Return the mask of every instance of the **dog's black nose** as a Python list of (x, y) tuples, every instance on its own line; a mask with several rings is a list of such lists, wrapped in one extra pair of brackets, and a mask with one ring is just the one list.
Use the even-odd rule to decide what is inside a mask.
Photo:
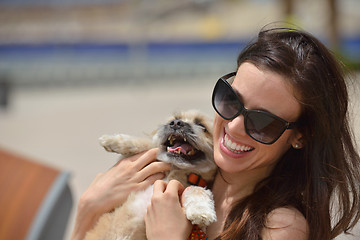
[(186, 124), (181, 120), (174, 120), (169, 123), (170, 127), (174, 129), (178, 129), (184, 126)]

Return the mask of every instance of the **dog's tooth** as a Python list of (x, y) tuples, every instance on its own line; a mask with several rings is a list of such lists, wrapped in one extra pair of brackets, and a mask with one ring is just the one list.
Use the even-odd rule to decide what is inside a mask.
[(172, 135), (170, 135), (169, 140), (170, 144), (172, 145), (175, 139), (176, 138)]
[(193, 148), (192, 150), (187, 153), (187, 154), (191, 156), (195, 154), (195, 150)]

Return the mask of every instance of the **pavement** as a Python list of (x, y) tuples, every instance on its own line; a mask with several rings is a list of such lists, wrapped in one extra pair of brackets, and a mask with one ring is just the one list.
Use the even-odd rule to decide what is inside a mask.
[[(175, 111), (191, 109), (198, 109), (212, 116), (213, 112), (210, 101), (212, 89), (217, 79), (213, 77), (192, 80), (176, 79), (166, 82), (157, 82), (156, 84), (118, 85), (104, 87), (47, 89), (15, 89), (11, 94), (8, 108), (0, 110), (0, 147), (61, 170), (71, 172), (70, 186), (74, 197), (74, 207), (66, 238), (67, 239), (72, 228), (76, 204), (81, 194), (89, 185), (97, 173), (107, 171), (117, 160), (116, 154), (109, 153), (103, 150), (98, 143), (98, 138), (103, 134), (124, 133), (136, 136), (146, 136)], [(357, 137), (359, 140), (360, 120), (360, 98), (359, 83), (357, 86), (351, 88), (352, 96), (351, 108)], [(342, 236), (337, 239), (358, 239), (359, 235), (357, 237)]]

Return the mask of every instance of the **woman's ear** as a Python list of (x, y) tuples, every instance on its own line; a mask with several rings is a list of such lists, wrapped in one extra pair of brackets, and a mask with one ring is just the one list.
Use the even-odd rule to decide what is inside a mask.
[(295, 130), (293, 137), (291, 141), (291, 144), (294, 149), (300, 149), (304, 147), (305, 142), (302, 133), (297, 130)]

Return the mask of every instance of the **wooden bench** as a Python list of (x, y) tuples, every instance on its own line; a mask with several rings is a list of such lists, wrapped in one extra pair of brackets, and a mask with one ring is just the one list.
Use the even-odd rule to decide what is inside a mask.
[(64, 233), (72, 206), (72, 201), (71, 192), (68, 183), (69, 173), (60, 171), (55, 169), (32, 161), (4, 150), (0, 148), (0, 239), (63, 239)]

